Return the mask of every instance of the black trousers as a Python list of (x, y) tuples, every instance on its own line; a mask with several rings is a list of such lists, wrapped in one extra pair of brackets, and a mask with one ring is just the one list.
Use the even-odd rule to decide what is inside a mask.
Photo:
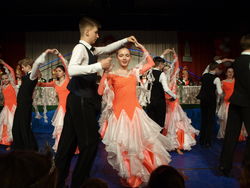
[(160, 101), (156, 103), (152, 102), (146, 107), (146, 111), (149, 117), (153, 120), (159, 125), (162, 127), (164, 127), (165, 122), (166, 110), (166, 102), (164, 101)]
[(229, 107), (228, 118), (225, 132), (225, 136), (221, 154), (220, 159), (220, 166), (224, 168), (226, 170), (230, 171), (232, 167), (233, 157), (233, 156), (238, 140), (241, 130), (243, 122), (248, 133), (248, 137), (246, 143), (246, 148), (244, 158), (244, 163), (250, 162), (250, 141), (249, 137), (250, 133), (250, 107), (243, 107), (232, 104), (231, 103)]
[(96, 107), (95, 101), (90, 98), (86, 98), (80, 97), (70, 93), (67, 98), (66, 111), (63, 128), (59, 143), (58, 148), (55, 159), (56, 165), (58, 169), (59, 173), (59, 179), (57, 188), (62, 188), (65, 184), (65, 180), (68, 175), (71, 160), (78, 145), (80, 152), (78, 158), (77, 163), (73, 172), (71, 187), (76, 188), (80, 187), (84, 181), (84, 180), (88, 178), (93, 163), (95, 158), (97, 149), (99, 136), (98, 131), (96, 116)]
[(25, 104), (18, 104), (15, 112), (12, 130), (13, 138), (13, 149), (16, 150), (33, 150), (37, 151), (38, 150), (38, 146), (35, 138), (33, 134), (31, 126), (32, 114), (32, 101), (31, 103)]
[(203, 145), (211, 145), (212, 135), (213, 128), (215, 123), (216, 106), (216, 102), (213, 102), (209, 103), (201, 101), (200, 105), (201, 111), (201, 122), (200, 139), (200, 144)]

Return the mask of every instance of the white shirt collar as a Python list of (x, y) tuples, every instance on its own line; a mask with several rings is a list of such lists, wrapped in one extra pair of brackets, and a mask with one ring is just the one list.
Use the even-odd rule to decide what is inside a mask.
[(220, 64), (221, 62), (222, 64), (222, 60), (218, 59), (220, 60), (216, 60), (216, 63)]
[(250, 52), (242, 52), (241, 55), (250, 55)]
[(215, 75), (216, 75), (215, 71), (211, 71), (208, 73)]
[(153, 70), (161, 70), (158, 68), (154, 67)]
[(92, 47), (90, 44), (83, 40), (78, 41), (83, 44), (90, 50)]

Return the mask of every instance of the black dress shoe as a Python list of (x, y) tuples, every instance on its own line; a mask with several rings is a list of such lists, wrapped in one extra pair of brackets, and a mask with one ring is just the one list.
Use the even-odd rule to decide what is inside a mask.
[(219, 170), (223, 176), (229, 177), (230, 175), (230, 170), (228, 170), (221, 166), (219, 166)]

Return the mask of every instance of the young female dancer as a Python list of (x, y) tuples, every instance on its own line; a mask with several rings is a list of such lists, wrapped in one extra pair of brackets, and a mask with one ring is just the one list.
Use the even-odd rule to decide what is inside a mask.
[[(13, 138), (12, 137), (12, 128), (15, 110), (16, 110), (16, 103), (17, 105), (16, 98), (16, 80), (14, 71), (12, 67), (11, 67), (2, 60), (0, 58), (0, 64), (1, 64), (5, 67), (6, 71), (5, 72), (2, 76), (1, 85), (1, 89), (3, 94), (4, 100), (4, 106), (1, 112), (0, 117), (0, 144), (10, 146), (12, 142)], [(10, 148), (8, 147), (5, 149), (7, 150)]]
[[(195, 145), (196, 144), (195, 135), (199, 135), (199, 131), (193, 128), (191, 124), (191, 121), (183, 110), (179, 103), (178, 97), (176, 100), (171, 100), (172, 97), (167, 94), (166, 95), (167, 111), (166, 116), (165, 125), (163, 133), (165, 135), (171, 140), (176, 140), (179, 144), (178, 148), (176, 146), (177, 151), (180, 155), (184, 153), (180, 150), (191, 150), (191, 146)], [(173, 64), (168, 68), (170, 68), (167, 72), (169, 78), (168, 81), (168, 85), (171, 91), (175, 93), (176, 95), (177, 91), (177, 81), (179, 70), (179, 66), (178, 57), (174, 50), (164, 50), (168, 52), (169, 53), (173, 53), (174, 57), (174, 61)]]
[[(226, 79), (222, 81), (222, 89), (224, 94), (223, 99), (223, 101), (220, 106), (218, 111), (218, 115), (220, 127), (217, 136), (217, 138), (222, 139), (220, 138), (224, 138), (225, 134), (226, 124), (227, 123), (229, 104), (230, 104), (229, 100), (234, 90), (235, 79), (234, 78), (234, 70), (232, 67), (228, 67), (226, 70)], [(247, 134), (244, 126), (243, 125), (239, 139), (239, 141), (244, 141), (246, 138)]]
[(54, 87), (56, 91), (58, 98), (58, 106), (56, 111), (52, 119), (52, 125), (54, 126), (53, 137), (55, 139), (55, 143), (53, 147), (54, 151), (56, 151), (62, 130), (63, 126), (63, 122), (66, 110), (66, 100), (69, 93), (67, 86), (69, 82), (69, 75), (67, 69), (67, 60), (65, 60), (63, 56), (60, 54), (58, 50), (54, 49), (53, 50), (52, 54), (53, 53), (59, 57), (63, 65), (58, 65), (55, 69), (56, 80), (51, 82), (45, 83), (39, 83), (38, 85), (42, 87)]
[(119, 49), (116, 54), (116, 56), (119, 65), (117, 70), (104, 73), (97, 92), (103, 96), (103, 102), (106, 106), (103, 111), (100, 120), (101, 128), (100, 133), (106, 146), (105, 148), (108, 153), (108, 161), (114, 169), (116, 169), (121, 177), (123, 185), (131, 187), (138, 187), (143, 182), (147, 182), (152, 171), (158, 166), (170, 163), (170, 156), (167, 151), (172, 149), (169, 140), (160, 133), (161, 127), (152, 120), (147, 115), (139, 104), (136, 94), (136, 87), (137, 81), (140, 81), (140, 76), (152, 67), (154, 63), (151, 57), (143, 46), (136, 41), (135, 40), (135, 45), (143, 51), (145, 56), (146, 64), (138, 66), (133, 69), (129, 69), (128, 66), (131, 59), (130, 50), (124, 47)]

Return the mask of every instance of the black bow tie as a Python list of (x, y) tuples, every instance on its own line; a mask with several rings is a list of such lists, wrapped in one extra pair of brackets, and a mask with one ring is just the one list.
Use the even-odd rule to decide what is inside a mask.
[(93, 51), (96, 49), (93, 47), (92, 46), (90, 50)]

